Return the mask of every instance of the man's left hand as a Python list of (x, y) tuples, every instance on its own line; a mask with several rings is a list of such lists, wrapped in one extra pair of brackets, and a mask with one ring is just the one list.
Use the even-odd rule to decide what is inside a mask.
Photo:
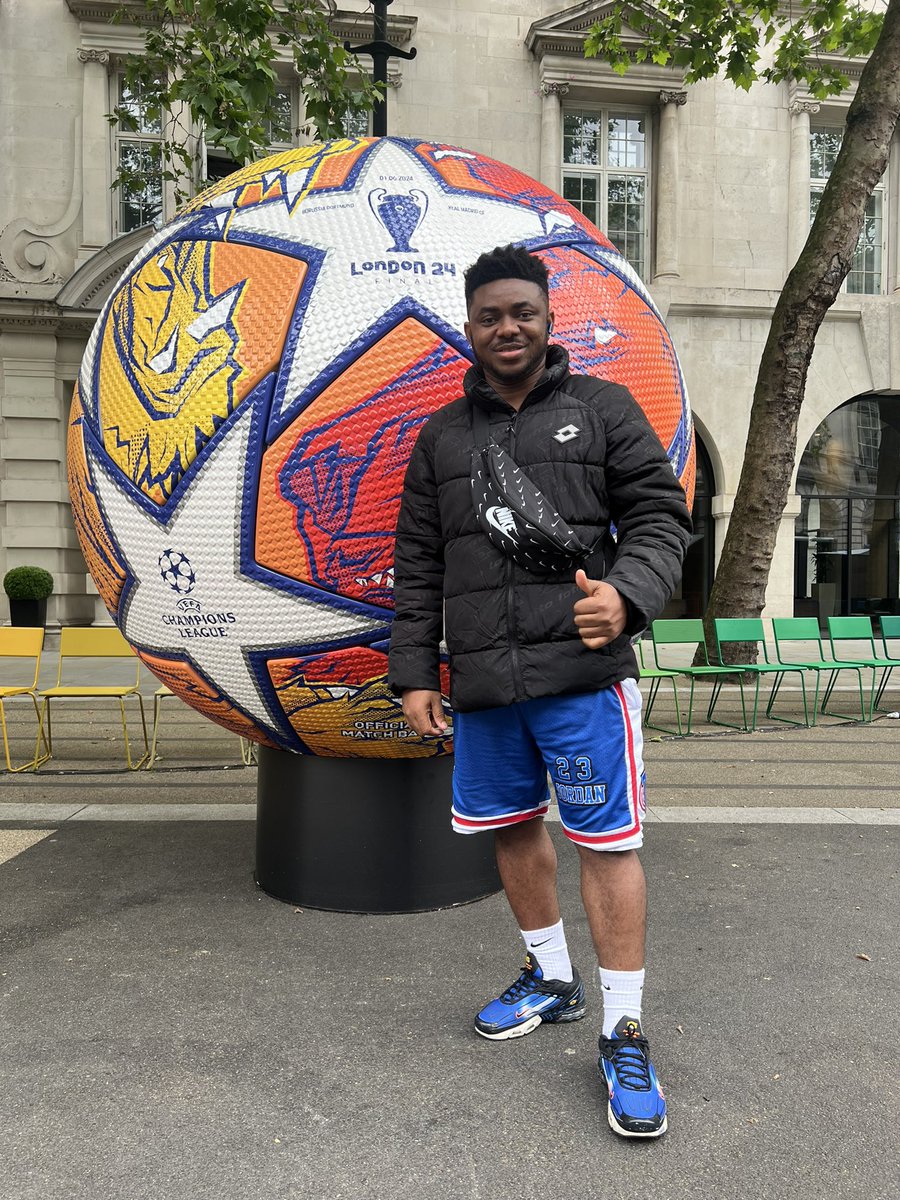
[(582, 640), (589, 649), (597, 649), (611, 642), (623, 632), (627, 621), (627, 611), (624, 599), (615, 588), (605, 582), (588, 579), (584, 570), (578, 569), (575, 578), (576, 586), (585, 594), (585, 598), (578, 600), (574, 606), (575, 622)]

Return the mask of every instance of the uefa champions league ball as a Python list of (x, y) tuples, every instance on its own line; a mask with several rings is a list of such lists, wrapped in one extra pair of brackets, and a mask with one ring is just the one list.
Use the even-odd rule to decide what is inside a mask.
[(406, 465), (417, 436), (429, 415), (457, 396), (472, 354), (464, 335), (463, 271), (484, 251), (513, 241), (540, 255), (549, 270), (555, 341), (568, 347), (572, 371), (623, 382), (643, 406), (690, 498), (694, 472), (692, 423), (681, 371), (665, 326), (641, 281), (612, 244), (560, 196), (508, 166), (468, 151), (429, 142), (386, 138), (341, 140), (274, 155), (215, 184), (149, 240), (121, 278), (95, 326), (81, 366), (69, 427), (69, 482), (78, 537), (97, 588), (118, 627), (150, 669), (188, 704), (235, 732), (275, 748), (326, 756), (413, 757), (447, 753), (451, 737), (421, 739), (410, 730), (385, 682), (393, 587), (393, 538)]

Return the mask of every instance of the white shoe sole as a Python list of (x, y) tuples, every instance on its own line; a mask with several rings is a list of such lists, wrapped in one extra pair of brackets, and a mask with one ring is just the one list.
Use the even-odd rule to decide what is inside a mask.
[(476, 1026), (475, 1029), (479, 1035), (489, 1040), (507, 1040), (524, 1036), (531, 1032), (542, 1023), (542, 1019), (539, 1013), (524, 1022), (520, 1025), (497, 1033), (490, 1033), (484, 1032)]
[(620, 1136), (642, 1139), (653, 1138), (659, 1137), (667, 1131), (667, 1115), (663, 1120), (662, 1124), (658, 1130), (651, 1132), (641, 1133), (628, 1130), (619, 1125), (614, 1116), (611, 1104), (608, 1104), (608, 1122), (612, 1130)]

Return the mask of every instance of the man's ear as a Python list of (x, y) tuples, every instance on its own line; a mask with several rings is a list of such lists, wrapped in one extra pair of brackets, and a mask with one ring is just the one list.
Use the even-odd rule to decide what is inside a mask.
[(467, 320), (464, 324), (464, 334), (471, 346), (472, 342), (470, 327), (470, 324)]

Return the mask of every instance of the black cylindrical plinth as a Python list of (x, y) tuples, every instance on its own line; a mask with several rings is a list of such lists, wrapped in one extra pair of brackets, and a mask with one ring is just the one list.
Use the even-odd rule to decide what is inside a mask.
[(479, 899), (500, 890), (492, 834), (458, 836), (450, 828), (452, 757), (417, 759), (345, 759), (302, 756), (260, 746), (257, 797), (257, 882), (266, 892), (279, 899), (308, 907), (350, 912), (393, 913), (430, 910)]

